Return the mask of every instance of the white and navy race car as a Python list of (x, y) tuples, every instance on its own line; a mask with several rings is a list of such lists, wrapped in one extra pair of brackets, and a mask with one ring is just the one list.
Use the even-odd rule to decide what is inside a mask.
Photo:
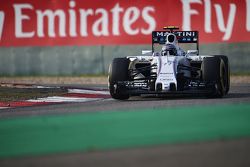
[[(228, 57), (224, 55), (199, 55), (199, 46), (198, 31), (178, 31), (178, 27), (172, 26), (164, 27), (164, 31), (152, 31), (152, 50), (142, 51), (142, 55), (136, 56), (129, 56), (122, 58), (115, 58), (110, 65), (108, 79), (109, 77), (109, 88), (112, 98), (122, 100), (127, 99), (131, 96), (138, 96), (144, 94), (201, 94), (210, 97), (222, 97), (228, 93), (230, 86), (230, 70)], [(196, 48), (191, 50), (183, 50), (188, 45)]]

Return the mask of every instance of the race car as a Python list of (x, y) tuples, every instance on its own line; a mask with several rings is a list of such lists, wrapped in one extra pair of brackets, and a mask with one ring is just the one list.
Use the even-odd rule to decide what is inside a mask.
[[(156, 95), (165, 94), (187, 94), (202, 95), (214, 98), (222, 97), (229, 93), (230, 85), (230, 70), (228, 57), (224, 55), (199, 55), (199, 36), (198, 31), (179, 31), (179, 28), (175, 26), (167, 26), (161, 31), (152, 31), (152, 50), (146, 50), (142, 51), (142, 55), (134, 56), (129, 56), (121, 58), (114, 58), (109, 67), (109, 73), (108, 75), (110, 95), (115, 99), (124, 100), (132, 96), (139, 96), (145, 94), (152, 94)], [(193, 48), (186, 51), (182, 49), (187, 45)]]

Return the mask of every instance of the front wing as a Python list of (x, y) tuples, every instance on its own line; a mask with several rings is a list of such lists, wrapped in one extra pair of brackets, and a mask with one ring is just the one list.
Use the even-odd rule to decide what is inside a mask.
[(137, 83), (135, 86), (134, 82), (132, 85), (130, 81), (122, 81), (124, 82), (119, 82), (117, 83), (117, 87), (119, 87), (121, 91), (132, 96), (143, 95), (143, 94), (160, 95), (206, 95), (214, 93), (215, 89), (216, 91), (215, 84), (213, 83), (206, 84), (202, 83), (194, 85), (191, 85), (184, 90), (168, 91), (162, 91), (150, 90), (147, 83)]

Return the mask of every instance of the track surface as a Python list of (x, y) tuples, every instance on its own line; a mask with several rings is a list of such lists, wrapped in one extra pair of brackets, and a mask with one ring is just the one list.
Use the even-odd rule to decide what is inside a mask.
[[(82, 112), (100, 112), (114, 110), (123, 110), (127, 111), (137, 109), (149, 108), (168, 107), (191, 106), (198, 105), (196, 106), (205, 105), (227, 104), (244, 103), (250, 103), (250, 84), (235, 84), (231, 86), (231, 87), (228, 95), (223, 98), (215, 99), (210, 99), (203, 97), (172, 97), (167, 96), (165, 97), (133, 97), (128, 100), (124, 101), (120, 101), (111, 99), (107, 99), (98, 101), (79, 103), (75, 103), (55, 105), (41, 106), (30, 107), (18, 108), (6, 109), (0, 110), (0, 118), (8, 117), (25, 116), (29, 116), (55, 114), (73, 113)], [(89, 88), (97, 88), (102, 89), (107, 87), (102, 85), (101, 86), (97, 85), (93, 86), (88, 85)]]
[[(20, 158), (14, 158), (0, 159), (0, 166), (141, 166), (145, 167), (150, 166), (250, 166), (250, 138), (242, 138), (244, 139), (214, 141), (197, 143), (185, 144), (165, 145), (153, 147), (128, 149), (83, 153), (65, 154), (48, 156), (44, 156)], [(4, 119), (8, 117), (25, 117), (45, 115), (69, 114), (79, 112), (89, 112), (122, 111), (136, 111), (133, 109), (160, 108), (171, 108), (180, 106), (189, 107), (195, 105), (199, 106), (220, 105), (250, 103), (250, 84), (239, 84), (235, 85), (232, 85), (229, 95), (221, 99), (209, 99), (201, 97), (134, 97), (127, 101), (118, 101), (109, 99), (84, 103), (80, 103), (31, 107), (8, 109), (4, 109), (0, 111), (0, 118)]]

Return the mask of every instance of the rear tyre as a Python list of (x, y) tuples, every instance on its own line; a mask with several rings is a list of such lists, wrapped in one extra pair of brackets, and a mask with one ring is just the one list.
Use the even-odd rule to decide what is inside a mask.
[(202, 73), (202, 77), (204, 82), (208, 85), (213, 85), (213, 93), (208, 96), (215, 97), (223, 97), (226, 93), (228, 76), (227, 76), (225, 64), (223, 60), (219, 57), (215, 56), (217, 57), (207, 57), (203, 59), (202, 66), (201, 65)]
[(115, 99), (124, 100), (129, 98), (129, 94), (127, 93), (126, 88), (125, 86), (120, 85), (116, 84), (120, 81), (128, 81), (128, 72), (129, 60), (126, 58), (114, 58), (112, 62), (109, 67), (109, 76), (108, 74), (109, 82), (109, 89), (111, 97)]

